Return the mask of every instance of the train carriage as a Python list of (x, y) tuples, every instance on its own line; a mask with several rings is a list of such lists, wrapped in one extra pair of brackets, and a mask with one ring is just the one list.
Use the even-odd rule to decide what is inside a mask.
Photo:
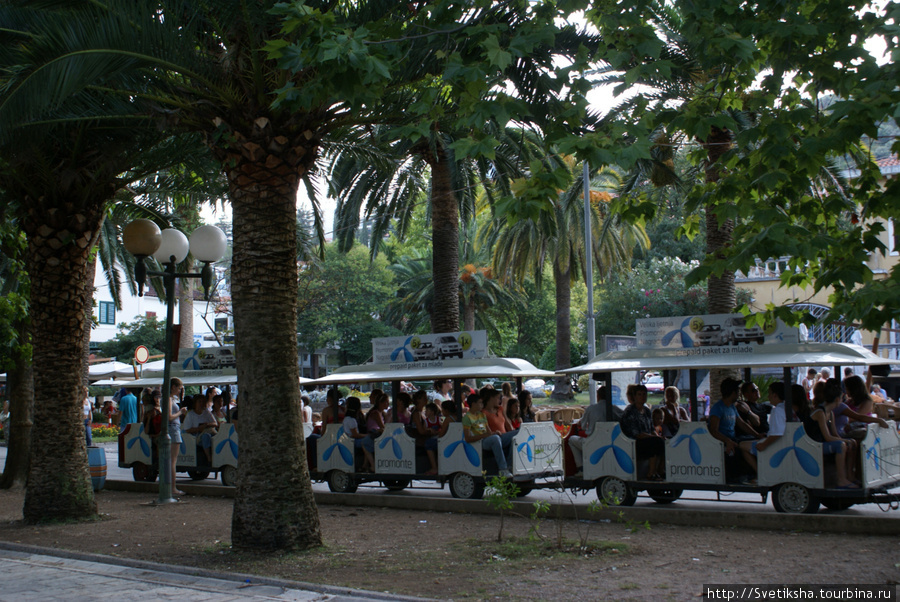
[[(737, 348), (711, 349), (705, 347), (637, 349), (607, 352), (596, 357), (587, 364), (562, 371), (569, 374), (591, 373), (596, 380), (607, 384), (606, 390), (612, 392), (612, 374), (616, 372), (659, 371), (688, 370), (690, 375), (691, 422), (680, 422), (677, 434), (665, 443), (665, 478), (662, 482), (646, 479), (646, 467), (637, 461), (634, 440), (623, 434), (618, 422), (601, 421), (584, 443), (584, 469), (582, 478), (573, 478), (574, 466), (567, 466), (567, 487), (596, 488), (598, 497), (623, 505), (633, 504), (639, 492), (645, 492), (656, 501), (666, 503), (674, 501), (686, 490), (760, 493), (764, 502), (771, 493), (773, 506), (780, 512), (813, 513), (822, 504), (831, 509), (842, 509), (858, 503), (895, 501), (900, 498), (890, 490), (900, 485), (900, 440), (895, 422), (888, 421), (889, 429), (871, 423), (861, 444), (860, 463), (861, 487), (850, 489), (833, 487), (830, 482), (834, 463), (822, 452), (823, 445), (807, 436), (801, 423), (788, 420), (784, 435), (758, 454), (758, 476), (755, 483), (739, 484), (728, 478), (724, 444), (710, 434), (706, 421), (698, 421), (697, 371), (719, 368), (746, 370), (757, 368), (779, 368), (787, 381), (785, 407), (790, 407), (791, 368), (813, 366), (884, 366), (891, 363), (860, 346), (840, 343), (788, 343), (745, 346)], [(612, 395), (607, 395), (605, 413), (607, 418), (613, 416)]]
[[(462, 412), (461, 383), (468, 379), (486, 379), (503, 378), (517, 381), (520, 390), (523, 378), (552, 378), (554, 373), (538, 369), (524, 360), (513, 358), (484, 358), (480, 359), (451, 359), (429, 362), (404, 362), (342, 367), (310, 384), (326, 386), (390, 383), (394, 399), (400, 391), (400, 381), (428, 381), (453, 379), (458, 416), (445, 435), (438, 440), (437, 455), (438, 470), (436, 475), (426, 475), (428, 465), (424, 450), (400, 423), (388, 422), (384, 431), (374, 442), (375, 471), (362, 473), (357, 470), (360, 460), (351, 439), (339, 424), (327, 424), (321, 438), (316, 440), (314, 457), (311, 461), (312, 479), (327, 482), (331, 491), (352, 492), (362, 483), (379, 483), (391, 490), (403, 489), (415, 481), (438, 483), (441, 487), (448, 484), (453, 497), (480, 499), (487, 479), (497, 474), (496, 464), (490, 454), (485, 453), (480, 442), (470, 443), (465, 441), (461, 422)], [(552, 423), (524, 423), (510, 445), (509, 466), (513, 478), (524, 492), (551, 478), (557, 482), (563, 471), (561, 439)]]

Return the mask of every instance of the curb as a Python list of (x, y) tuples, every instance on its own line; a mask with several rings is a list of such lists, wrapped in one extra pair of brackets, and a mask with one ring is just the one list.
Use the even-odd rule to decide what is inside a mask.
[[(620, 507), (589, 513), (587, 506), (572, 504), (550, 504), (544, 518), (564, 518), (574, 520), (596, 520), (606, 522), (630, 522), (702, 527), (733, 527), (762, 530), (779, 530), (811, 532), (846, 533), (893, 536), (900, 535), (900, 520), (895, 518), (860, 516), (843, 516), (839, 514), (781, 514), (769, 507), (763, 512), (741, 512), (706, 510), (672, 509), (664, 507)], [(316, 503), (321, 505), (368, 506), (383, 508), (423, 511), (497, 515), (499, 511), (492, 508), (483, 500), (466, 500), (443, 497), (406, 496), (388, 493), (377, 494), (314, 492)], [(190, 495), (234, 498), (235, 488), (222, 486), (179, 483), (180, 488)], [(154, 483), (107, 480), (105, 489), (156, 494), (158, 486)], [(515, 501), (511, 513), (527, 517), (535, 510), (532, 502)]]
[(4, 550), (21, 553), (61, 558), (154, 571), (185, 576), (198, 577), (232, 582), (279, 587), (286, 589), (310, 591), (327, 595), (389, 601), (396, 600), (414, 602), (431, 599), (413, 597), (387, 593), (359, 590), (350, 588), (273, 578), (252, 574), (222, 572), (180, 565), (173, 565), (119, 557), (0, 541), (0, 550)]

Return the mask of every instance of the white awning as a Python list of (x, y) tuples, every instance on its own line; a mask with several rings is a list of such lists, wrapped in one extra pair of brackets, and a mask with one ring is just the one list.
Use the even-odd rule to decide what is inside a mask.
[[(210, 385), (212, 386), (222, 384), (233, 385), (237, 384), (237, 374), (227, 374), (216, 376), (190, 376), (176, 375), (186, 386), (197, 386)], [(162, 376), (153, 376), (130, 381), (114, 380), (104, 380), (92, 383), (95, 386), (119, 386), (131, 388), (153, 387), (162, 386), (163, 382)], [(311, 379), (300, 377), (299, 381), (300, 385), (311, 381)]]
[(633, 349), (625, 351), (611, 351), (599, 355), (586, 364), (559, 371), (563, 373), (589, 373), (640, 370), (689, 369), (734, 369), (764, 367), (829, 366), (853, 366), (886, 365), (898, 361), (881, 357), (861, 346), (844, 343), (812, 343), (762, 345), (755, 344), (717, 347), (674, 348), (654, 349)]
[(100, 379), (125, 379), (134, 378), (134, 368), (129, 364), (116, 361), (99, 363), (89, 366), (89, 380)]
[(555, 376), (554, 372), (538, 369), (527, 361), (516, 358), (486, 358), (482, 359), (446, 360), (415, 362), (403, 362), (392, 364), (369, 364), (353, 366), (346, 366), (336, 369), (332, 374), (312, 381), (313, 385), (325, 385), (370, 382), (382, 382), (402, 380), (407, 381), (420, 381), (447, 378), (463, 379), (504, 377), (508, 378), (527, 377), (551, 378)]

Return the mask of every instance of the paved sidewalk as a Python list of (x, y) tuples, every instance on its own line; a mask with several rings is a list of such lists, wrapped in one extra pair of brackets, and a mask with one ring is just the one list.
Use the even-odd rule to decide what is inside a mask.
[(216, 602), (258, 600), (350, 602), (354, 601), (395, 600), (401, 597), (372, 592), (315, 586), (318, 591), (301, 589), (302, 584), (272, 579), (264, 579), (240, 575), (229, 576), (187, 568), (114, 558), (106, 559), (100, 556), (65, 552), (66, 556), (51, 555), (57, 551), (5, 543), (0, 546), (0, 601), (31, 601), (66, 600), (71, 602), (86, 600), (126, 600), (130, 602), (165, 600)]

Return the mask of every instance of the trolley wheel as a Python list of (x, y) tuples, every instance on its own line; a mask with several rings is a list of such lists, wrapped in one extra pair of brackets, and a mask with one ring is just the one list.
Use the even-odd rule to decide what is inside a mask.
[(611, 505), (630, 506), (635, 503), (637, 496), (633, 489), (626, 484), (622, 479), (615, 477), (604, 477), (596, 489), (598, 499), (602, 502), (604, 501)]
[(526, 481), (524, 482), (516, 483), (518, 490), (516, 497), (520, 498), (528, 496), (532, 492), (534, 488), (534, 481)]
[(204, 480), (209, 476), (210, 472), (206, 470), (198, 470), (193, 469), (186, 471), (192, 480)]
[(813, 495), (809, 491), (806, 487), (795, 483), (785, 483), (778, 486), (774, 489), (772, 499), (773, 505), (777, 512), (798, 514), (802, 513), (813, 514), (817, 512), (819, 507), (819, 500)]
[(410, 486), (412, 480), (404, 479), (387, 479), (383, 481), (383, 484), (388, 491), (401, 491), (405, 489)]
[(158, 475), (158, 471), (150, 466), (143, 463), (136, 463), (132, 465), (133, 479), (140, 482), (155, 482)]
[(476, 482), (475, 477), (469, 474), (461, 472), (457, 472), (452, 475), (449, 483), (451, 495), (455, 498), (466, 499), (482, 499), (484, 491), (484, 484)]
[(228, 486), (235, 486), (236, 482), (236, 477), (237, 471), (236, 467), (230, 465), (226, 465), (221, 468), (220, 475), (221, 480), (223, 485)]
[(328, 487), (331, 492), (342, 493), (352, 493), (356, 492), (358, 485), (354, 479), (349, 473), (339, 470), (333, 470), (328, 473), (327, 479)]
[(648, 491), (648, 495), (658, 504), (669, 504), (679, 499), (683, 492), (683, 488), (672, 488), (668, 489), (661, 489), (652, 491)]
[(845, 510), (855, 505), (855, 502), (846, 498), (822, 498), (820, 501), (823, 506), (830, 510), (837, 511)]

